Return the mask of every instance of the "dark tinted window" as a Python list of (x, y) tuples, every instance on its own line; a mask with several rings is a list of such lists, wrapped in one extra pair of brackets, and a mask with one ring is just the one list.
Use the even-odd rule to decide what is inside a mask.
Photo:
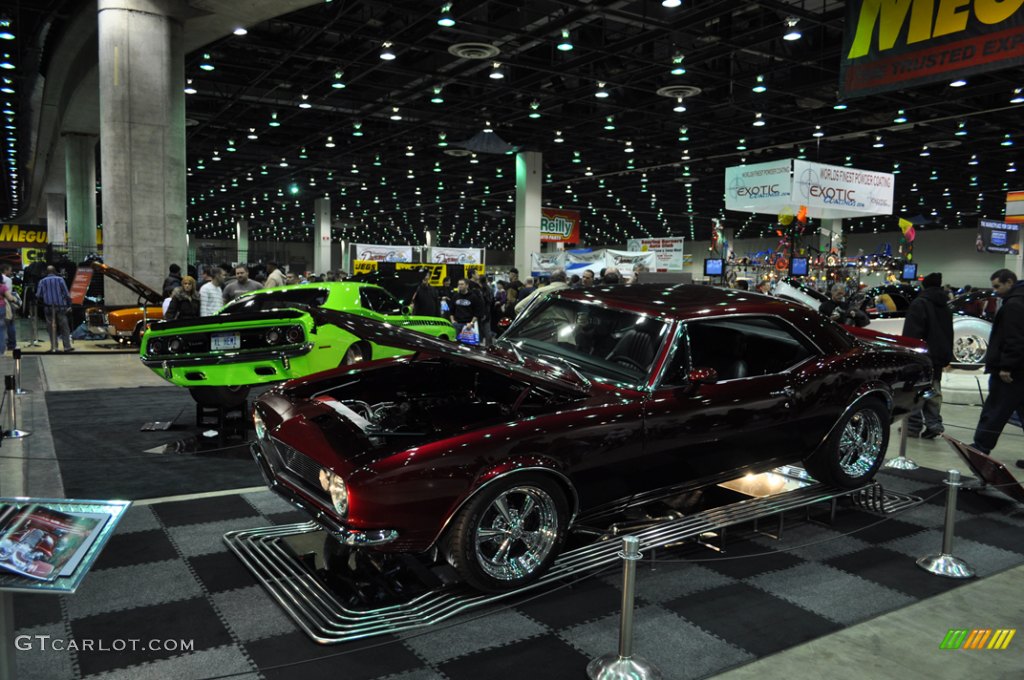
[(789, 369), (817, 353), (807, 340), (787, 323), (772, 317), (743, 317), (726, 319), (689, 322), (686, 327), (690, 351), (690, 367), (695, 368), (712, 368), (717, 371), (720, 380), (726, 380), (779, 373)]
[(403, 312), (402, 305), (391, 295), (382, 289), (367, 287), (360, 289), (360, 303), (363, 308), (384, 315), (401, 315)]
[(226, 315), (255, 312), (264, 310), (294, 307), (321, 307), (329, 295), (327, 290), (310, 286), (296, 286), (267, 293), (259, 293), (238, 298), (223, 309), (219, 315)]

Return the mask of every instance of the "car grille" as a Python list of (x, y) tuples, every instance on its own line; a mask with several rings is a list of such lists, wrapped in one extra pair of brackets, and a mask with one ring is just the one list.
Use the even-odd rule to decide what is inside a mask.
[(322, 466), (312, 459), (297, 450), (274, 439), (275, 458), (272, 467), (280, 471), (288, 473), (293, 477), (301, 481), (307, 490), (326, 500), (330, 498), (321, 486), (319, 477)]
[(94, 327), (106, 327), (108, 324), (107, 315), (101, 311), (91, 311), (88, 315), (88, 325)]

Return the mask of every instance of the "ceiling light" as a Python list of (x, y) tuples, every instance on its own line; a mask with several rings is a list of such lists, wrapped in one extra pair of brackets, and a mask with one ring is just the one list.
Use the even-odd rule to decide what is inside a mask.
[(841, 110), (839, 111), (845, 110), (849, 107), (848, 106), (847, 104), (843, 102), (837, 102), (833, 107), (834, 110)]
[(682, 5), (682, 0), (662, 0), (662, 6), (668, 8), (676, 8)]
[(199, 69), (206, 71), (211, 71), (215, 70), (215, 66), (211, 62), (211, 57), (209, 53), (204, 53), (202, 56), (202, 60), (199, 65)]
[(573, 50), (574, 46), (570, 38), (570, 34), (568, 29), (562, 29), (561, 34), (561, 38), (556, 46), (558, 50), (566, 52)]
[(538, 110), (540, 105), (539, 101), (533, 100), (530, 104), (531, 111), (527, 116), (532, 119), (536, 119), (542, 117)]
[(873, 148), (884, 148), (885, 145), (881, 136), (877, 135), (873, 144)]
[(447, 135), (445, 131), (438, 132), (438, 140), (439, 138), (438, 145), (440, 147), (444, 147), (448, 146), (446, 139)]
[(922, 157), (927, 157), (931, 155), (929, 149), (930, 148), (926, 145), (925, 144), (922, 148), (921, 152), (918, 154)]
[(452, 3), (448, 2), (443, 5), (441, 9), (441, 13), (437, 21), (437, 25), (447, 28), (453, 27), (456, 23), (451, 13)]
[(679, 135), (678, 140), (684, 142), (689, 141), (688, 130), (688, 126), (683, 126), (679, 128)]
[(271, 127), (278, 127), (282, 124), (278, 120), (277, 112), (275, 111), (271, 113), (271, 118), (268, 124)]
[(766, 122), (763, 118), (762, 113), (758, 112), (754, 114), (756, 115), (752, 125), (756, 127), (760, 127), (765, 126)]
[(555, 136), (553, 140), (556, 143), (560, 143), (564, 142), (564, 139), (560, 130), (556, 130)]
[(485, 121), (485, 123), (482, 131), (486, 133), (493, 133), (493, 129), (492, 125), (490, 121)]
[(686, 69), (683, 65), (684, 55), (677, 52), (672, 58), (672, 62), (673, 66), (670, 73), (677, 76), (686, 74)]
[(504, 71), (501, 67), (500, 62), (494, 62), (492, 66), (492, 70), (489, 74), (489, 78), (497, 80), (504, 79), (505, 75)]
[(755, 86), (752, 87), (752, 91), (755, 93), (764, 93), (767, 89), (764, 83), (764, 76), (759, 74), (756, 78)]
[(342, 79), (343, 77), (343, 71), (336, 71), (334, 74), (334, 79), (331, 86), (334, 89), (344, 89), (346, 86)]
[(413, 146), (409, 145), (406, 150), (405, 152), (405, 156), (410, 157), (416, 156), (414, 151)]
[(679, 113), (685, 112), (687, 110), (685, 105), (683, 101), (683, 97), (677, 97), (677, 101), (675, 106), (673, 107), (673, 111)]
[(1024, 88), (1015, 88), (1013, 92), (1014, 96), (1011, 98), (1010, 103), (1017, 104), (1024, 103)]
[(965, 122), (960, 122), (954, 135), (957, 136), (966, 136), (968, 133), (966, 129), (966, 125)]
[(791, 17), (786, 18), (784, 23), (786, 28), (786, 31), (783, 36), (783, 40), (792, 41), (799, 40), (802, 36), (801, 32), (798, 30), (797, 25), (799, 21), (798, 18), (790, 16)]
[(894, 116), (893, 122), (903, 124), (901, 123), (906, 123), (908, 120), (904, 109), (900, 109), (895, 117)]
[(333, 140), (333, 136), (328, 136), (324, 146), (327, 148), (335, 148), (336, 144)]
[(968, 85), (967, 81), (963, 79), (958, 79), (949, 83), (950, 87), (958, 88)]
[(442, 86), (433, 86), (433, 94), (430, 101), (435, 104), (439, 104), (444, 102), (442, 95)]
[(614, 116), (606, 116), (605, 123), (603, 127), (606, 130), (615, 130), (616, 128), (614, 121)]
[(1009, 133), (1005, 134), (1003, 140), (999, 144), (1006, 147), (1011, 146), (1014, 144)]
[(825, 133), (823, 131), (820, 125), (816, 125), (815, 130), (812, 134), (813, 137), (819, 138), (823, 137)]
[(308, 157), (307, 151), (305, 147), (302, 147), (299, 152), (298, 157), (300, 159), (307, 159)]
[(403, 119), (399, 111), (399, 107), (393, 105), (392, 112), (388, 118), (393, 121), (399, 121)]
[(233, 34), (237, 36), (245, 36), (248, 32), (246, 28), (240, 26), (233, 29)]
[(382, 43), (382, 48), (380, 53), (379, 58), (386, 61), (390, 61), (396, 59), (396, 55), (392, 49), (392, 44), (389, 40)]
[(747, 150), (747, 147), (745, 143), (745, 139), (741, 138), (738, 142), (736, 149), (742, 151)]
[(258, 136), (255, 128), (249, 128), (249, 131), (247, 135), (247, 139), (254, 140), (258, 139)]
[(184, 93), (189, 95), (198, 93), (196, 89), (193, 85), (192, 79), (186, 79), (186, 86), (184, 89)]
[(10, 60), (10, 54), (4, 53), (0, 62), (0, 69), (11, 70), (16, 68), (14, 64)]
[(300, 97), (301, 100), (298, 106), (303, 109), (309, 109), (313, 107), (308, 101), (308, 95), (303, 93)]
[(353, 122), (353, 129), (352, 136), (360, 137), (364, 134), (362, 130), (362, 123), (358, 121)]
[(636, 150), (632, 147), (632, 142), (630, 141), (626, 141), (625, 144), (624, 152), (627, 153), (632, 153)]
[(605, 89), (606, 83), (602, 82), (598, 82), (598, 88), (595, 93), (595, 97), (603, 99), (609, 97), (609, 92)]
[(15, 40), (15, 35), (10, 30), (11, 21), (8, 19), (0, 20), (0, 39), (5, 40)]
[(236, 147), (233, 139), (229, 139), (227, 144), (226, 149), (229, 152), (234, 152), (238, 149)]

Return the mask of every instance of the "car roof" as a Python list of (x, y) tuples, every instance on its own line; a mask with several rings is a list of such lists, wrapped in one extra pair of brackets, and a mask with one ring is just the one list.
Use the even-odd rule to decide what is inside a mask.
[(792, 307), (793, 302), (753, 292), (699, 285), (681, 284), (674, 285), (656, 284), (634, 284), (630, 285), (598, 286), (591, 288), (564, 289), (555, 294), (559, 297), (587, 302), (599, 302), (608, 306), (642, 312), (667, 319), (678, 319), (703, 318), (733, 314), (738, 312), (786, 315)]

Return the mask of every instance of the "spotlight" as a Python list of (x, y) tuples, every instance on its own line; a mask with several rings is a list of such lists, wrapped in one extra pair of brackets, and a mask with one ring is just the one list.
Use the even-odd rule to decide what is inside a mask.
[(560, 143), (564, 142), (561, 131), (556, 130), (555, 138), (552, 140), (556, 143)]
[(382, 45), (381, 51), (379, 55), (379, 58), (386, 61), (390, 61), (396, 59), (396, 55), (392, 49), (392, 43), (389, 41), (385, 41)]
[(673, 107), (673, 111), (679, 113), (685, 112), (687, 109), (685, 105), (682, 97), (677, 97), (677, 101), (675, 106)]
[(787, 17), (785, 21), (786, 31), (783, 36), (783, 39), (787, 41), (792, 41), (799, 40), (802, 36), (802, 34), (797, 27), (799, 21), (797, 17)]
[(834, 110), (838, 110), (840, 111), (848, 109), (848, 105), (842, 102), (837, 102), (833, 107)]
[(759, 94), (764, 93), (767, 89), (764, 83), (764, 76), (759, 74), (756, 78), (755, 86), (752, 87), (752, 91)]
[(388, 118), (393, 121), (399, 121), (403, 119), (399, 111), (399, 107), (393, 105), (392, 112)]
[(441, 13), (437, 21), (437, 25), (447, 28), (453, 27), (456, 23), (451, 13), (452, 3), (449, 2), (444, 4), (441, 9)]
[(1011, 98), (1010, 103), (1017, 104), (1024, 103), (1024, 88), (1015, 88), (1013, 94), (1015, 95)]
[(609, 92), (605, 89), (606, 85), (604, 82), (598, 82), (597, 89), (595, 93), (595, 97), (603, 99), (609, 97)]
[(668, 8), (676, 8), (682, 5), (682, 0), (662, 0), (662, 6)]
[(559, 51), (567, 52), (573, 50), (574, 46), (570, 38), (570, 33), (568, 29), (562, 29), (561, 34), (561, 38), (559, 42), (556, 46)]
[(752, 125), (756, 127), (762, 127), (766, 125), (766, 121), (763, 118), (762, 113), (758, 112), (754, 114), (756, 115)]
[(873, 148), (884, 148), (885, 145), (881, 136), (877, 135), (873, 144)]
[(192, 79), (186, 79), (186, 86), (184, 89), (184, 93), (189, 95), (198, 93), (196, 89), (193, 85)]
[(433, 94), (430, 101), (435, 104), (439, 104), (444, 102), (442, 95), (442, 86), (434, 86), (433, 89)]
[(952, 87), (957, 88), (965, 86), (968, 84), (966, 80), (958, 79), (953, 81), (949, 84), (951, 88)]
[(813, 137), (819, 138), (823, 137), (825, 133), (823, 131), (820, 125), (816, 125), (815, 130), (812, 134)]
[(501, 66), (500, 62), (494, 62), (492, 66), (492, 70), (489, 74), (489, 78), (497, 80), (505, 79), (505, 73)]
[(536, 119), (542, 117), (538, 110), (540, 105), (539, 101), (533, 100), (530, 104), (531, 111), (527, 116), (532, 119)]
[(334, 75), (334, 79), (331, 86), (334, 89), (344, 89), (346, 86), (342, 79), (343, 77), (343, 71), (337, 71)]
[(676, 53), (672, 59), (673, 66), (670, 73), (677, 76), (686, 74), (686, 69), (683, 63), (685, 56), (681, 53)]
[(211, 62), (211, 57), (209, 53), (204, 53), (202, 56), (202, 60), (199, 65), (199, 68), (204, 71), (211, 71), (215, 70), (215, 66)]
[(241, 27), (238, 27), (233, 30), (233, 34), (237, 36), (243, 36), (247, 35), (248, 32), (246, 28), (239, 26)]
[(908, 120), (904, 109), (899, 109), (897, 113), (896, 117), (894, 117), (893, 122), (899, 124), (906, 123)]
[(267, 126), (274, 127), (278, 127), (282, 124), (278, 120), (277, 112), (275, 111), (271, 113), (271, 118)]
[(603, 128), (606, 130), (615, 130), (616, 128), (614, 121), (614, 116), (607, 116)]

